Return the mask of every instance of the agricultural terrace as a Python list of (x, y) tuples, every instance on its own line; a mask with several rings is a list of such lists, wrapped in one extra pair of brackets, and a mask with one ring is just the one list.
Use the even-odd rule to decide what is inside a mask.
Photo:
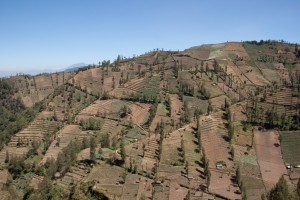
[(49, 113), (44, 111), (37, 116), (27, 127), (16, 134), (12, 137), (10, 141), (5, 148), (2, 149), (0, 156), (0, 164), (4, 163), (6, 153), (7, 151), (9, 155), (14, 155), (21, 156), (26, 155), (29, 150), (33, 147), (33, 143), (36, 142), (35, 143), (40, 145), (44, 139), (48, 139), (52, 138), (54, 134), (58, 130), (60, 125), (59, 122), (47, 120), (47, 116), (49, 116)]
[(224, 47), (223, 50), (227, 55), (231, 57), (238, 56), (238, 57), (243, 59), (244, 60), (249, 60), (249, 56), (245, 49), (244, 50), (243, 44), (236, 42), (227, 42)]
[(116, 67), (107, 67), (93, 68), (86, 70), (80, 71), (68, 82), (75, 86), (80, 88), (94, 95), (101, 95), (105, 92), (108, 92), (118, 88), (119, 87), (125, 82), (129, 80), (135, 76), (135, 72), (131, 70), (125, 71), (123, 70), (129, 67), (123, 66), (118, 66)]
[(63, 177), (63, 178), (57, 180), (57, 183), (61, 186), (67, 189), (71, 186), (71, 187), (75, 184), (76, 184), (81, 181), (87, 176), (89, 172), (89, 168), (86, 167), (82, 164), (76, 164), (72, 166), (71, 166), (69, 170)]
[(94, 102), (89, 106), (81, 111), (78, 115), (81, 116), (81, 115), (86, 116), (104, 116), (111, 113), (112, 105), (112, 104), (115, 100), (110, 99), (108, 100), (98, 100)]
[(189, 55), (191, 57), (196, 58), (201, 60), (205, 60), (208, 59), (210, 52), (210, 50), (206, 50), (198, 49), (197, 47), (195, 48), (191, 48), (184, 51), (183, 51), (184, 53)]
[(238, 67), (242, 73), (250, 82), (251, 83), (258, 86), (263, 86), (269, 84), (270, 82), (265, 78), (260, 70), (260, 69), (257, 68), (249, 65), (244, 62), (245, 61), (241, 61), (236, 63)]
[(192, 190), (192, 194), (196, 194), (194, 193), (199, 190), (199, 185), (202, 185), (206, 183), (205, 179), (203, 179), (203, 175), (204, 170), (200, 165), (200, 158), (201, 160), (202, 156), (200, 153), (198, 136), (190, 125), (188, 125), (180, 129), (177, 130), (181, 132), (181, 133), (183, 137), (182, 138), (183, 143), (181, 144), (182, 145), (184, 155), (182, 155), (186, 164), (187, 170), (186, 168), (188, 178), (189, 180), (189, 186), (191, 192)]
[(58, 94), (49, 102), (47, 107), (49, 111), (53, 111), (56, 119), (59, 120), (67, 120), (71, 121), (71, 119), (72, 115), (76, 115), (76, 114), (96, 99), (92, 96), (79, 90), (74, 88), (74, 87), (67, 85), (65, 87), (58, 90), (56, 90), (55, 94)]
[(150, 113), (148, 113), (151, 106), (151, 104), (148, 104), (136, 102), (137, 103), (133, 102), (134, 103), (129, 102), (129, 110), (130, 108), (133, 123), (140, 125), (142, 125), (148, 120), (149, 114)]
[(182, 156), (181, 153), (181, 139), (182, 133), (178, 130), (175, 131), (166, 135), (166, 139), (165, 137), (162, 144), (162, 151), (161, 155), (160, 164), (171, 165), (178, 166), (182, 166), (184, 161)]
[(85, 118), (88, 116), (100, 117), (116, 119), (116, 120), (120, 118), (120, 113), (125, 107), (129, 110), (127, 110), (129, 118), (131, 119), (133, 123), (138, 125), (142, 125), (147, 121), (148, 117), (148, 112), (151, 105), (152, 104), (148, 104), (136, 102), (131, 102), (122, 100), (114, 99), (110, 99), (108, 100), (98, 100), (93, 103), (89, 106), (81, 111), (78, 115), (77, 117), (77, 121), (81, 121), (80, 120)]
[(283, 156), (284, 162), (285, 160), (286, 165), (294, 165), (292, 166), (300, 165), (300, 155), (299, 151), (300, 143), (300, 132), (298, 131), (281, 131), (280, 134), (280, 142)]
[(154, 177), (155, 175), (155, 170), (157, 163), (159, 151), (159, 137), (154, 135), (151, 135), (149, 139), (148, 137), (145, 142), (144, 141), (145, 146), (141, 163), (141, 167), (144, 174), (145, 174), (149, 177)]
[[(222, 118), (223, 112), (219, 112), (209, 116), (201, 116), (200, 119), (201, 143), (204, 153), (205, 158), (209, 161), (209, 165), (208, 165), (211, 175), (209, 187), (209, 191), (213, 193), (218, 194), (231, 199), (241, 198), (240, 194), (236, 193), (236, 191), (239, 191), (239, 187), (231, 180), (234, 180), (235, 173), (234, 164), (230, 156), (230, 143), (226, 139), (228, 134), (226, 129)], [(215, 164), (219, 161), (222, 161), (226, 164), (222, 167), (225, 169), (217, 169)]]
[(20, 76), (12, 77), (12, 81), (14, 82), (14, 87), (16, 92), (15, 97), (20, 96), (23, 102), (26, 107), (30, 107), (34, 105), (35, 103), (40, 101), (44, 99), (54, 91), (54, 89), (62, 85), (68, 81), (73, 75), (72, 73), (55, 73), (51, 74), (46, 74), (34, 76)]
[(86, 132), (82, 132), (78, 125), (65, 125), (58, 133), (46, 152), (45, 156), (43, 158), (40, 163), (41, 164), (47, 163), (46, 162), (47, 160), (52, 158), (56, 160), (57, 157), (59, 153), (60, 152), (66, 147), (67, 147), (70, 142), (75, 139), (77, 139), (81, 140), (85, 137), (87, 137), (91, 136)]
[(247, 199), (256, 200), (262, 197), (261, 196), (261, 195), (266, 193), (264, 183), (261, 174), (259, 166), (257, 165), (257, 161), (251, 157), (248, 159), (244, 157), (244, 161), (247, 160), (254, 163), (251, 164), (246, 162), (243, 162), (239, 163), (240, 177), (241, 184), (242, 184), (247, 195)]
[(299, 90), (295, 87), (291, 88), (281, 88), (272, 92), (271, 90), (266, 92), (262, 92), (265, 94), (260, 95), (260, 103), (259, 101), (257, 105), (263, 112), (269, 111), (273, 111), (273, 110), (281, 117), (286, 115), (289, 116), (295, 116), (298, 114), (299, 110), (297, 106), (299, 102), (298, 91)]
[(299, 101), (298, 92), (298, 88), (294, 87), (292, 88), (282, 88), (275, 92), (269, 91), (269, 92), (266, 96), (265, 102), (267, 103), (284, 105), (289, 106), (297, 106), (297, 105)]
[(161, 123), (162, 121), (166, 124), (169, 120), (168, 113), (168, 111), (165, 104), (163, 103), (159, 103), (157, 106), (157, 108), (155, 116), (149, 128), (149, 129), (151, 132), (155, 132), (156, 126), (157, 128), (158, 123)]
[(134, 97), (136, 99), (142, 99), (145, 101), (149, 101), (147, 100), (153, 101), (157, 96), (159, 92), (160, 78), (159, 76), (153, 76), (151, 77), (147, 77), (133, 81), (132, 81), (126, 85), (124, 87), (129, 89), (133, 91)]
[(97, 166), (95, 171), (94, 167), (88, 177), (87, 177), (82, 181), (94, 181), (95, 183), (93, 190), (105, 194), (108, 198), (123, 199), (134, 199), (151, 198), (152, 194), (152, 180), (144, 177), (137, 174), (126, 174), (123, 168), (118, 167), (114, 166), (106, 166), (105, 164), (101, 164), (101, 166)]
[(94, 181), (95, 183), (93, 190), (103, 193), (106, 197), (121, 199), (122, 194), (123, 190), (123, 184), (125, 183), (126, 177), (125, 171), (123, 168), (115, 166), (105, 166), (99, 165), (101, 166), (96, 166), (92, 168), (92, 170), (89, 175), (88, 175), (84, 181)]
[(171, 110), (171, 118), (175, 120), (175, 119), (179, 119), (182, 106), (182, 102), (179, 99), (178, 95), (174, 94), (169, 94)]
[(260, 131), (255, 129), (254, 131), (255, 145), (257, 157), (258, 162), (264, 183), (265, 186), (267, 190), (269, 190), (274, 187), (274, 186), (278, 181), (282, 175), (287, 174), (286, 166), (285, 166), (281, 153), (279, 138), (279, 133), (276, 131)]
[[(154, 188), (154, 199), (184, 199), (186, 196), (188, 192), (188, 187), (189, 183), (187, 177), (182, 176), (182, 171), (184, 171), (184, 166), (173, 166), (169, 165), (159, 164), (157, 175), (159, 180), (164, 180), (162, 184), (160, 185), (156, 185)], [(162, 187), (165, 189), (161, 190), (161, 188)]]
[(183, 102), (187, 104), (189, 115), (190, 116), (194, 116), (194, 113), (196, 109), (200, 110), (203, 112), (201, 113), (206, 113), (208, 105), (208, 101), (207, 100), (203, 100), (195, 97), (185, 96), (183, 96)]
[[(253, 200), (261, 198), (261, 195), (266, 193), (265, 188), (258, 163), (255, 149), (254, 148), (250, 148), (251, 144), (245, 144), (241, 143), (245, 146), (240, 146), (241, 142), (239, 142), (240, 139), (244, 139), (245, 138), (240, 138), (236, 140), (235, 139), (233, 146), (232, 144), (232, 149), (234, 149), (234, 160), (236, 164), (237, 162), (239, 169), (239, 176), (240, 176), (238, 181), (242, 184), (244, 188), (243, 189), (244, 191), (247, 195), (248, 199), (253, 199)], [(251, 143), (251, 136), (248, 142), (249, 143)]]
[(225, 98), (229, 103), (230, 101), (230, 99), (225, 95), (221, 95), (210, 99), (213, 107), (215, 110), (218, 109), (220, 110), (224, 108), (225, 102)]

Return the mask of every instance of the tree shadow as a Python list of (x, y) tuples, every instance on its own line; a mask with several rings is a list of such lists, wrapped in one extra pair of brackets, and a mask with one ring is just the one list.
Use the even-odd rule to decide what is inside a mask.
[(222, 137), (226, 142), (230, 142), (230, 138), (228, 136), (224, 135), (222, 135)]
[(199, 143), (198, 141), (194, 140), (193, 139), (193, 143), (196, 145), (200, 144)]

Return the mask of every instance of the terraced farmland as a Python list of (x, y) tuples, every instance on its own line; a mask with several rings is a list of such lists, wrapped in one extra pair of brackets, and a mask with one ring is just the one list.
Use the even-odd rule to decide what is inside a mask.
[(299, 151), (300, 143), (300, 132), (298, 131), (281, 131), (280, 134), (280, 142), (282, 150), (283, 158), (286, 164), (296, 165), (300, 165), (300, 155)]

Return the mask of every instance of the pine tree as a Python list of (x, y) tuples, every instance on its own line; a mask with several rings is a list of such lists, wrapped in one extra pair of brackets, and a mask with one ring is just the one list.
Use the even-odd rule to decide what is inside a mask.
[(296, 191), (298, 196), (300, 197), (300, 179), (299, 179), (297, 184), (297, 188)]
[(90, 160), (95, 161), (96, 159), (96, 153), (95, 155), (96, 147), (96, 141), (95, 137), (91, 137), (90, 140)]
[(267, 198), (270, 200), (287, 200), (291, 198), (291, 196), (290, 196), (287, 183), (283, 176), (279, 179), (279, 181), (278, 182), (272, 190), (267, 194)]
[(121, 141), (120, 148), (120, 152), (122, 160), (125, 162), (126, 156), (125, 145), (125, 141), (123, 136)]
[(9, 161), (9, 154), (7, 150), (6, 152), (5, 163), (8, 163)]
[(208, 115), (212, 112), (213, 108), (210, 100), (207, 102), (209, 103), (207, 109), (207, 113)]

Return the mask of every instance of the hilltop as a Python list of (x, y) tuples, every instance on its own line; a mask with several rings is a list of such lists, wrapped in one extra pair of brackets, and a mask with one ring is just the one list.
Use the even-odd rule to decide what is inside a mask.
[(44, 74), (34, 76), (24, 75), (1, 79), (1, 134), (0, 171), (1, 199), (41, 199), (46, 198), (69, 199), (244, 199), (256, 199), (274, 195), (279, 189), (278, 185), (285, 185), (288, 189), (282, 194), (297, 198), (297, 186), (300, 176), (300, 158), (298, 152), (300, 141), (299, 101), (300, 93), (300, 50), (296, 44), (274, 41), (248, 41), (196, 46), (182, 51), (165, 51), (157, 49), (136, 57), (126, 58), (119, 55), (114, 62), (107, 61), (64, 72)]

